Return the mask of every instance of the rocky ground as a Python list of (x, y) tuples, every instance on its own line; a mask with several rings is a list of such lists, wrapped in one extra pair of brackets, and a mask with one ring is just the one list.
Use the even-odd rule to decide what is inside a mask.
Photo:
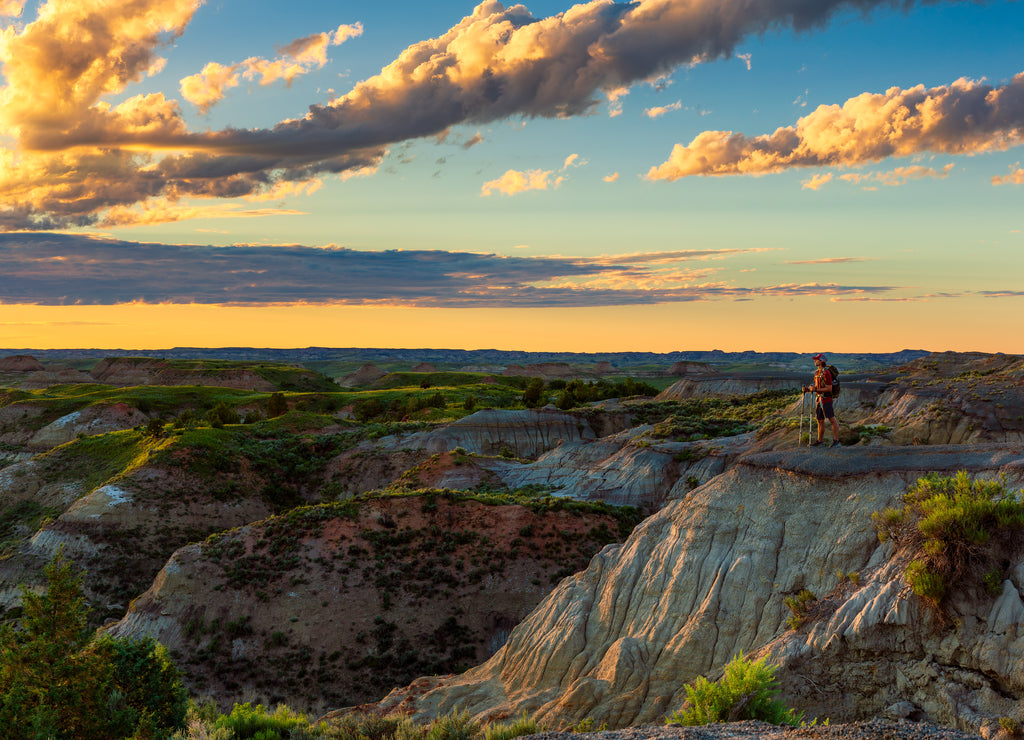
[(529, 740), (786, 740), (809, 739), (834, 740), (980, 740), (983, 736), (964, 732), (924, 722), (897, 722), (873, 720), (872, 721), (791, 728), (750, 721), (694, 727), (651, 725), (638, 726), (615, 731), (604, 731), (582, 734), (567, 732), (546, 732), (528, 736)]

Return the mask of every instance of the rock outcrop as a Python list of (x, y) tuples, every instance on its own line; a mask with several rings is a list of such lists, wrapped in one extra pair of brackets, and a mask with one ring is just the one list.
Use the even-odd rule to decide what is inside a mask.
[(0, 358), (0, 373), (22, 373), (45, 370), (44, 365), (31, 355), (12, 355), (6, 357)]
[(128, 429), (145, 424), (149, 421), (149, 417), (137, 409), (124, 403), (97, 404), (61, 417), (36, 432), (27, 443), (28, 448), (35, 451), (51, 449), (74, 439), (80, 435), (92, 435)]
[[(808, 681), (799, 698), (817, 692), (812, 713), (838, 721), (858, 718), (904, 700), (925, 708), (930, 720), (971, 725), (971, 713), (953, 709), (950, 697), (980, 713), (1006, 707), (1023, 695), (1024, 642), (1011, 624), (1022, 612), (1013, 595), (1024, 589), (1024, 567), (1011, 568), (1006, 598), (971, 611), (971, 624), (951, 637), (914, 623), (920, 614), (891, 563), (891, 545), (881, 545), (871, 524), (871, 512), (898, 503), (908, 484), (924, 473), (965, 471), (988, 476), (1005, 475), (1010, 486), (1024, 483), (1024, 450), (1012, 444), (974, 447), (890, 447), (760, 453), (744, 457), (723, 474), (645, 520), (623, 545), (604, 548), (584, 571), (564, 580), (512, 634), (506, 646), (487, 662), (458, 676), (425, 678), (391, 693), (381, 704), (382, 709), (400, 708), (417, 716), (435, 716), (459, 707), (481, 716), (530, 714), (553, 726), (566, 726), (587, 717), (614, 726), (657, 721), (685, 701), (684, 685), (697, 676), (712, 674), (739, 652), (771, 651), (803, 669)], [(804, 633), (790, 633), (785, 598), (804, 589), (822, 597), (835, 591), (845, 594), (831, 620)], [(895, 652), (893, 666), (872, 672), (866, 646), (874, 644), (881, 660), (886, 650)], [(824, 667), (831, 651), (854, 662), (847, 674), (841, 662)], [(859, 586), (851, 588), (849, 573), (859, 574)], [(941, 675), (942, 681), (928, 683), (930, 674)]]
[(389, 373), (372, 364), (365, 364), (356, 371), (356, 372), (342, 378), (338, 378), (335, 382), (340, 386), (345, 387), (354, 387), (372, 384)]
[(809, 382), (809, 378), (802, 378), (798, 376), (782, 377), (734, 377), (723, 375), (715, 375), (707, 377), (693, 377), (681, 379), (663, 391), (656, 397), (655, 401), (682, 400), (707, 397), (718, 398), (741, 395), (746, 395), (767, 390), (794, 390), (799, 393), (800, 384)]
[[(151, 385), (204, 385), (263, 391), (276, 390), (276, 385), (261, 376), (250, 368), (244, 366), (232, 367), (207, 367), (201, 362), (180, 363), (158, 359), (130, 357), (102, 359), (89, 373), (95, 382), (118, 386)], [(311, 375), (308, 371), (298, 371)]]

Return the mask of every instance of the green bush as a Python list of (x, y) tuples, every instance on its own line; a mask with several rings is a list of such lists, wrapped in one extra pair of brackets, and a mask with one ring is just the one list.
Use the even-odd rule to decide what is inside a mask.
[(492, 724), (485, 727), (483, 731), (483, 740), (511, 740), (518, 737), (540, 733), (545, 729), (533, 719), (524, 714), (509, 722)]
[(778, 694), (777, 680), (774, 674), (776, 666), (765, 663), (764, 659), (753, 661), (745, 658), (742, 652), (725, 666), (723, 678), (716, 682), (712, 682), (703, 677), (686, 686), (687, 706), (680, 712), (673, 713), (666, 723), (692, 726), (731, 721), (758, 720), (777, 725), (799, 726), (804, 713), (787, 708), (784, 703), (774, 697)]
[(816, 600), (815, 595), (807, 589), (803, 589), (795, 596), (786, 597), (784, 600), (785, 605), (790, 609), (791, 615), (787, 619), (787, 624), (792, 630), (797, 630), (806, 622), (809, 609)]
[(282, 740), (289, 737), (294, 729), (309, 729), (309, 720), (305, 715), (296, 713), (284, 705), (279, 705), (273, 713), (268, 714), (265, 708), (259, 704), (252, 706), (249, 702), (242, 704), (235, 704), (229, 715), (219, 717), (213, 724), (213, 731), (230, 730), (232, 740)]
[(871, 515), (881, 541), (892, 540), (898, 549), (910, 554), (912, 560), (905, 572), (907, 582), (916, 594), (939, 610), (953, 588), (976, 582), (994, 595), (1001, 587), (1003, 571), (996, 567), (996, 553), (1012, 547), (1024, 524), (1024, 504), (1020, 492), (1011, 493), (998, 481), (971, 478), (966, 472), (962, 471), (951, 477), (932, 474), (921, 478), (905, 493), (903, 509), (889, 508)]
[(436, 719), (431, 725), (426, 733), (425, 740), (473, 740), (479, 733), (481, 729), (480, 725), (472, 719), (468, 712), (464, 711), (453, 710), (452, 712)]

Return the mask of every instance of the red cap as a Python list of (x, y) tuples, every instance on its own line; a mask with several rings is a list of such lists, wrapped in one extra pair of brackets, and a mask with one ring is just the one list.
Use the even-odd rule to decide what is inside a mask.
[(811, 360), (817, 361), (819, 360), (823, 362), (823, 363), (827, 363), (826, 357), (822, 354), (820, 353), (813, 356)]

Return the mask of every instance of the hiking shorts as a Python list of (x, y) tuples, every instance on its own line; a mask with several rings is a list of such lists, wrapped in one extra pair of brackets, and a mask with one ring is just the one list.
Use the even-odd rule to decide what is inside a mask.
[(816, 406), (816, 416), (817, 420), (822, 421), (835, 418), (835, 415), (833, 405), (833, 398), (828, 398), (820, 397)]

